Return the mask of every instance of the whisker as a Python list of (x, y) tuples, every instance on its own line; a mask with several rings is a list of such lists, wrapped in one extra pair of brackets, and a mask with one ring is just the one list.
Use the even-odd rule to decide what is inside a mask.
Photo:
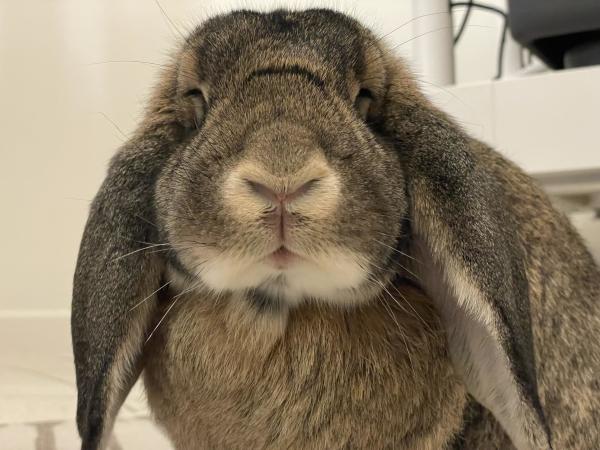
[[(400, 308), (401, 308), (406, 312), (414, 317), (418, 318), (418, 319), (425, 327), (430, 334), (434, 336), (434, 331), (431, 327), (429, 323), (427, 323), (414, 307), (411, 302), (407, 299), (395, 285), (394, 283), (389, 284), (398, 294), (402, 298), (409, 308), (413, 311), (414, 315), (409, 312), (404, 308), (400, 305), (400, 301), (392, 296), (392, 298)], [(389, 290), (388, 293), (389, 295)]]
[(411, 19), (392, 29), (392, 30), (376, 39), (376, 42), (379, 42), (385, 38), (389, 36), (395, 32), (417, 20), (419, 20), (422, 18), (429, 16), (444, 14), (448, 14), (448, 11), (440, 11), (442, 12), (437, 12), (425, 14), (415, 17)]
[[(393, 46), (386, 49), (391, 52), (401, 47), (406, 44), (426, 35), (432, 33), (447, 29), (453, 29), (453, 26), (446, 26), (442, 27), (439, 27), (419, 34), (408, 39)], [(366, 64), (371, 64), (386, 56), (382, 54), (376, 57), (366, 61)], [(487, 28), (494, 29), (494, 27), (483, 25), (478, 25), (472, 24), (467, 27)]]
[(409, 307), (412, 309), (413, 313), (409, 311), (401, 304), (399, 300), (392, 295), (392, 294), (382, 282), (378, 280), (374, 280), (390, 297), (397, 305), (399, 307), (406, 313), (418, 319), (422, 322), (425, 327), (432, 331), (426, 321), (420, 316), (416, 310), (412, 305), (400, 291), (393, 284), (391, 284)]
[[(404, 270), (409, 274), (413, 276), (417, 281), (422, 281), (419, 276), (414, 273), (397, 261), (391, 261), (403, 270)], [(383, 268), (377, 265), (372, 262), (369, 263), (383, 272), (387, 271)]]
[(215, 243), (211, 243), (197, 240), (189, 238), (186, 238), (183, 242), (190, 245), (173, 245), (174, 249), (178, 251), (181, 250), (189, 250), (195, 248), (199, 246), (204, 247), (215, 247), (216, 245)]
[(150, 61), (138, 60), (107, 60), (103, 61), (97, 61), (83, 64), (86, 66), (90, 66), (106, 64), (125, 63), (133, 63), (150, 65), (162, 68), (171, 68), (171, 65), (158, 63)]
[(389, 262), (393, 265), (397, 266), (400, 270), (404, 271), (413, 278), (413, 281), (418, 282), (422, 282), (422, 281), (421, 277), (412, 271), (407, 268), (406, 266), (402, 265), (399, 261), (395, 260), (390, 260)]
[(158, 229), (158, 226), (154, 223), (143, 217), (137, 214), (133, 214), (134, 216), (147, 223), (153, 226), (157, 229)]
[(148, 249), (153, 248), (160, 246), (165, 246), (170, 244), (154, 244), (138, 249), (137, 249), (126, 254), (117, 257), (111, 260), (112, 261), (116, 261), (126, 257), (137, 253)]
[[(132, 63), (143, 64), (159, 67), (165, 69), (172, 69), (174, 65), (167, 64), (163, 64), (150, 61), (138, 60), (106, 60), (104, 61), (97, 61), (89, 63), (84, 63), (83, 66), (92, 66), (106, 64)], [(182, 70), (180, 67), (178, 73), (184, 76), (189, 80), (196, 81), (196, 74), (188, 71)]]
[(401, 233), (397, 235), (393, 234), (385, 233), (381, 232), (377, 232), (378, 234), (396, 239), (404, 237), (408, 237), (411, 235), (408, 233)]
[[(133, 239), (127, 236), (122, 235), (117, 233), (116, 236), (124, 240), (128, 240), (129, 241), (138, 243), (142, 244), (153, 245), (159, 244), (159, 243), (146, 241)], [(165, 243), (164, 243), (160, 243), (162, 245), (170, 245)]]
[[(402, 339), (407, 352), (407, 356), (414, 376), (416, 376), (414, 369), (414, 366), (411, 355), (406, 338), (406, 336), (402, 329), (393, 312), (390, 307), (380, 293), (375, 296), (375, 298), (380, 301), (380, 302), (392, 320), (393, 320), (397, 327), (399, 334)], [(376, 286), (379, 282), (381, 286), (385, 288), (382, 283), (374, 279), (370, 273), (360, 263), (359, 266), (366, 276), (365, 280)]]
[(197, 288), (196, 284), (190, 288), (181, 292), (181, 293), (173, 297), (172, 302), (172, 303), (167, 309), (165, 313), (161, 318), (157, 324), (149, 335), (145, 342), (146, 343), (150, 340), (158, 328), (172, 309), (182, 296), (188, 293)]
[(391, 246), (376, 239), (374, 239), (374, 241), (394, 251), (395, 252), (413, 260), (418, 263), (422, 264), (421, 261), (418, 260), (414, 257), (395, 248)]
[(172, 28), (171, 32), (174, 29), (184, 41), (185, 37), (177, 27), (168, 15), (158, 0), (154, 0), (155, 3), (168, 23)]
[[(400, 302), (397, 298), (395, 298), (387, 288), (384, 283), (379, 280), (373, 278), (369, 271), (360, 264), (358, 265), (363, 271), (366, 275), (366, 279), (372, 283), (380, 286), (403, 311), (412, 316), (418, 318), (423, 324), (427, 330), (431, 335), (434, 335), (434, 331), (431, 327), (422, 317), (410, 302), (400, 291), (393, 282), (389, 283), (400, 296), (412, 311), (412, 313), (405, 308)], [(379, 266), (375, 266), (382, 270)]]
[(165, 313), (161, 318), (148, 337), (145, 342), (146, 343), (150, 340), (158, 328), (164, 320), (168, 314), (175, 305), (178, 302), (179, 298), (175, 298), (173, 302), (168, 308)]
[(131, 308), (127, 311), (130, 312), (132, 311), (141, 305), (164, 288), (169, 285), (172, 281), (168, 281), (146, 297), (137, 303)]
[(422, 77), (418, 77), (418, 82), (426, 84), (434, 87), (440, 90), (449, 95), (459, 102), (461, 104), (466, 107), (469, 111), (473, 112), (474, 110), (472, 107), (459, 97), (455, 94), (449, 90), (437, 84), (424, 79)]
[(172, 250), (172, 248), (162, 248), (164, 249), (152, 250), (154, 251), (149, 251), (148, 254), (154, 254), (163, 252), (167, 252)]
[(118, 132), (122, 137), (122, 142), (123, 142), (129, 139), (129, 138), (123, 131), (108, 115), (101, 111), (97, 111), (96, 114), (98, 114), (105, 118)]
[[(443, 26), (445, 27), (440, 27), (421, 33), (406, 40), (400, 43), (389, 48), (389, 51), (393, 51), (410, 42), (426, 35), (436, 32), (448, 29), (453, 29), (453, 26)], [(368, 60), (366, 64), (371, 64), (377, 61), (379, 59)], [(382, 55), (378, 55), (378, 59), (384, 56)]]
[(379, 294), (376, 298), (378, 299), (388, 313), (390, 317), (396, 325), (400, 336), (405, 346), (410, 365), (413, 376), (416, 376), (410, 350), (408, 346), (407, 338), (405, 334), (387, 302)]

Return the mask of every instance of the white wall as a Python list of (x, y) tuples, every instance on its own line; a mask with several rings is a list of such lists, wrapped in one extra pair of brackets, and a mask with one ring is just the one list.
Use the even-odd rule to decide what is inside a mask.
[[(2, 240), (0, 314), (63, 311), (70, 307), (71, 283), (78, 246), (89, 203), (103, 177), (108, 159), (135, 126), (144, 99), (160, 64), (176, 42), (176, 35), (153, 0), (0, 0), (0, 203), (2, 210), (0, 233)], [(458, 81), (489, 79), (494, 75), (499, 28), (498, 18), (486, 13), (474, 13), (469, 28), (457, 50)], [(411, 18), (411, 0), (364, 1), (311, 2), (293, 1), (292, 5), (304, 4), (334, 6), (358, 16), (383, 35)], [(169, 17), (182, 29), (189, 29), (205, 17), (234, 5), (265, 8), (286, 2), (227, 2), (200, 0), (159, 0)], [(412, 27), (409, 23), (389, 36), (389, 42), (410, 59), (411, 45)], [(504, 5), (504, 0), (487, 3)]]

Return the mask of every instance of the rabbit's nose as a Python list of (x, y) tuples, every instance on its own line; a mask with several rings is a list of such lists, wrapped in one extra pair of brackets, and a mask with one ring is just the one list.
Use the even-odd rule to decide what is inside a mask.
[(259, 182), (251, 180), (245, 180), (253, 193), (265, 200), (276, 205), (287, 203), (294, 201), (306, 194), (319, 183), (319, 178), (314, 178), (304, 183), (290, 192), (283, 189), (273, 189)]
[(259, 222), (278, 224), (283, 221), (289, 230), (309, 226), (334, 214), (341, 199), (341, 180), (337, 173), (329, 166), (324, 158), (314, 157), (311, 161), (292, 173), (283, 171), (280, 167), (266, 168), (267, 163), (259, 164), (253, 161), (244, 161), (230, 171), (226, 177), (221, 191), (226, 213), (243, 224), (255, 224)]

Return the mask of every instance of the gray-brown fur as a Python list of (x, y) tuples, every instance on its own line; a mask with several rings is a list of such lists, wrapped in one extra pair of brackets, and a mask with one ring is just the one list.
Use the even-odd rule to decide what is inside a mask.
[[(300, 12), (236, 12), (209, 20), (187, 38), (157, 87), (140, 130), (114, 157), (105, 181), (92, 206), (80, 252), (73, 291), (73, 337), (79, 395), (78, 423), (85, 450), (101, 448), (120, 404), (145, 363), (150, 405), (179, 448), (246, 448), (250, 447), (365, 448), (504, 448), (509, 439), (491, 413), (465, 414), (465, 388), (475, 396), (498, 391), (485, 399), (519, 449), (575, 448), (590, 449), (599, 447), (600, 274), (576, 233), (527, 176), (492, 150), (465, 135), (459, 127), (427, 101), (408, 72), (366, 28), (347, 17), (325, 9)], [(306, 299), (294, 307), (260, 285), (243, 290), (210, 287), (206, 277), (212, 263), (224, 254), (246, 258), (271, 251), (267, 218), (252, 215), (246, 200), (227, 184), (236, 170), (260, 174), (270, 183), (286, 183), (308, 166), (317, 180), (315, 202), (292, 213), (290, 231), (298, 252), (316, 256), (324, 249), (340, 249), (358, 259), (365, 280), (334, 298)], [(470, 322), (501, 368), (503, 384), (497, 384), (470, 340), (473, 331), (459, 326)], [(369, 90), (373, 99), (366, 117), (361, 117), (354, 101), (361, 88)], [(449, 370), (449, 359), (432, 305), (438, 309), (452, 360), (463, 384)], [(148, 243), (166, 244), (168, 251), (140, 250)], [(167, 280), (170, 284), (160, 305), (155, 293)], [(157, 324), (148, 346), (143, 343)]]
[(145, 382), (151, 407), (158, 422), (163, 425), (178, 449), (322, 448), (441, 449), (461, 426), (464, 391), (453, 372), (446, 353), (443, 333), (427, 298), (410, 286), (398, 286), (408, 301), (400, 305), (383, 296), (374, 304), (345, 311), (321, 305), (308, 305), (291, 312), (284, 330), (279, 330), (278, 315), (259, 311), (236, 298), (218, 300), (195, 296), (182, 298), (169, 314), (145, 352)]
[[(600, 321), (600, 277), (589, 253), (565, 216), (556, 212), (540, 189), (516, 167), (494, 154), (482, 144), (474, 143), (473, 147), (504, 184), (509, 198), (507, 205), (520, 222), (519, 237), (527, 253), (526, 263), (529, 285), (532, 324), (539, 394), (552, 436), (554, 449), (593, 449), (600, 445), (600, 349), (599, 341)], [(492, 438), (502, 442), (502, 429), (492, 424), (493, 418), (487, 413), (476, 428), (469, 432), (471, 448), (477, 448)], [(549, 242), (551, 236), (561, 237)]]

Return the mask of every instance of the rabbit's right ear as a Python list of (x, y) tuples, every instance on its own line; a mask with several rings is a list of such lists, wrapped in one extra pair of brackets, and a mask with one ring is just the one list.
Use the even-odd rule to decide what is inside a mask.
[(415, 276), (436, 305), (446, 330), (449, 352), (456, 370), (475, 399), (491, 411), (519, 450), (551, 449), (551, 437), (538, 394), (533, 341), (530, 319), (530, 293), (528, 275), (528, 256), (519, 235), (521, 225), (511, 209), (515, 200), (510, 194), (506, 165), (501, 164), (501, 158), (489, 149), (471, 139), (443, 113), (427, 101), (398, 62), (389, 64), (389, 84), (383, 109), (381, 129), (394, 147), (403, 165), (411, 232), (408, 246), (413, 258)]
[[(78, 393), (77, 422), (82, 441), (82, 450), (97, 450), (105, 446), (118, 410), (141, 371), (140, 357), (157, 302), (156, 296), (161, 287), (164, 266), (161, 254), (145, 248), (159, 243), (155, 214), (154, 188), (156, 179), (178, 141), (178, 125), (160, 98), (154, 98), (153, 108), (136, 136), (123, 146), (112, 160), (107, 176), (92, 204), (82, 240), (74, 280), (72, 307), (72, 334)], [(172, 94), (173, 82), (167, 78), (165, 97)]]

